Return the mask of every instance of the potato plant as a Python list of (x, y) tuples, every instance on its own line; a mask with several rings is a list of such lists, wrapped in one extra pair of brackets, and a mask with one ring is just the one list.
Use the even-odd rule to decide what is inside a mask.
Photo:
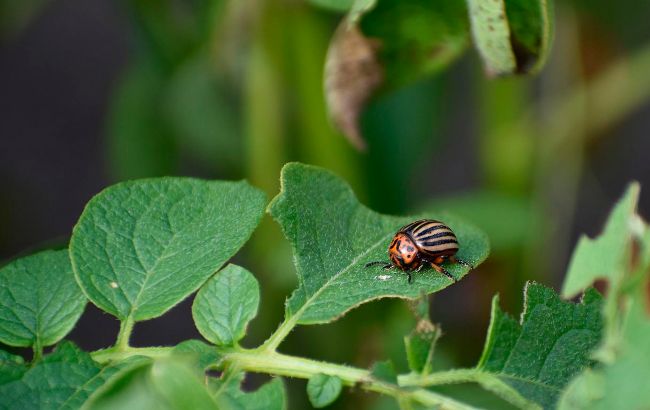
[[(524, 309), (518, 321), (500, 309), (498, 295), (493, 298), (491, 319), (482, 356), (475, 367), (433, 372), (434, 348), (441, 330), (430, 322), (425, 306), (415, 329), (404, 338), (410, 371), (398, 375), (385, 361), (367, 369), (284, 354), (277, 350), (293, 328), (341, 320), (349, 310), (372, 300), (389, 297), (415, 299), (441, 291), (453, 282), (431, 269), (417, 273), (411, 285), (400, 272), (363, 267), (367, 261), (385, 258), (386, 247), (398, 227), (421, 216), (444, 220), (457, 233), (461, 247), (459, 256), (477, 266), (489, 256), (488, 239), (479, 229), (448, 213), (436, 212), (404, 217), (381, 215), (360, 204), (345, 181), (326, 170), (293, 162), (283, 168), (281, 192), (268, 204), (263, 193), (247, 183), (176, 178), (146, 179), (120, 183), (104, 190), (89, 202), (74, 228), (68, 250), (44, 251), (12, 261), (0, 270), (0, 343), (34, 349), (32, 362), (0, 350), (0, 407), (5, 408), (31, 408), (50, 409), (157, 408), (290, 409), (284, 386), (294, 378), (308, 379), (307, 393), (313, 407), (326, 407), (350, 386), (392, 397), (401, 408), (471, 409), (475, 406), (430, 388), (447, 384), (474, 383), (521, 409), (643, 408), (650, 400), (647, 387), (650, 334), (646, 290), (650, 263), (650, 229), (635, 211), (640, 188), (634, 183), (616, 206), (601, 237), (580, 239), (561, 294), (567, 298), (581, 294), (579, 302), (565, 301), (551, 289), (531, 281), (524, 289)], [(256, 276), (243, 267), (227, 263), (254, 231), (266, 209), (282, 229), (293, 250), (299, 285), (286, 301), (284, 320), (262, 345), (246, 349), (239, 344), (261, 303)], [(205, 340), (188, 340), (176, 346), (131, 347), (128, 341), (135, 323), (160, 316), (196, 291), (191, 318)], [(88, 300), (121, 323), (114, 347), (86, 353), (64, 338), (79, 319)], [(242, 379), (252, 372), (277, 376), (254, 392), (241, 390)], [(606, 297), (589, 286), (599, 277), (608, 281)], [(470, 272), (463, 265), (449, 265), (448, 269), (459, 280)], [(53, 352), (43, 355), (43, 348), (55, 345)]]

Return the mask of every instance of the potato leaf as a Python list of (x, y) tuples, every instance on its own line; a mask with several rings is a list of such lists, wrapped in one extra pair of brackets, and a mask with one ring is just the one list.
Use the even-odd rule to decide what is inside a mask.
[(24, 359), (20, 356), (13, 355), (0, 349), (0, 385), (6, 384), (15, 380), (19, 380), (28, 369), (25, 364)]
[(246, 328), (248, 324), (257, 314), (260, 296), (259, 284), (253, 275), (245, 269), (235, 265), (229, 265), (205, 283), (198, 293), (194, 301), (192, 312), (195, 324), (202, 335), (208, 340), (217, 345), (233, 345), (245, 336)]
[(240, 388), (245, 375), (243, 372), (236, 370), (226, 370), (219, 379), (213, 378), (209, 379), (209, 386), (220, 410), (287, 410), (287, 399), (284, 384), (281, 378), (276, 378), (252, 392), (245, 392)]
[(123, 320), (129, 317), (136, 321), (150, 319), (161, 315), (198, 288), (231, 257), (235, 254), (246, 241), (259, 222), (265, 202), (263, 193), (244, 182), (204, 181), (186, 178), (162, 178), (124, 182), (107, 188), (90, 201), (74, 229), (70, 245), (71, 258), (76, 277), (90, 300), (102, 309)]
[(463, 1), (453, 0), (441, 0), (434, 3), (420, 0), (357, 0), (351, 6), (348, 13), (332, 39), (325, 66), (325, 87), (329, 111), (334, 123), (358, 149), (365, 147), (359, 124), (360, 117), (367, 103), (378, 91), (389, 92), (433, 74), (446, 67), (465, 50), (469, 42), (469, 28), (467, 22), (467, 11)]
[(14, 346), (35, 346), (39, 348), (54, 344), (64, 337), (73, 327), (83, 312), (87, 300), (75, 280), (72, 270), (67, 249), (55, 251), (45, 251), (13, 261), (0, 270), (0, 342)]
[[(418, 218), (427, 217), (444, 221), (455, 231), (460, 244), (459, 257), (476, 266), (487, 257), (489, 250), (488, 240), (480, 230), (451, 215), (435, 213), (410, 217), (399, 217), (383, 215), (372, 211), (358, 202), (349, 186), (338, 177), (323, 169), (295, 163), (284, 166), (281, 178), (282, 190), (269, 206), (269, 212), (281, 226), (293, 248), (299, 281), (299, 285), (287, 302), (285, 315), (301, 324), (322, 323), (333, 321), (352, 308), (368, 301), (384, 297), (414, 298), (441, 290), (453, 283), (449, 278), (428, 268), (413, 274), (413, 283), (409, 284), (405, 275), (398, 271), (386, 271), (379, 267), (364, 267), (370, 261), (388, 261), (386, 253), (389, 244), (396, 231), (402, 226)], [(445, 264), (447, 270), (459, 280), (467, 273), (469, 269), (459, 264)]]
[(128, 366), (131, 362), (124, 362), (112, 366), (102, 367), (91, 359), (90, 355), (82, 351), (70, 342), (65, 342), (58, 346), (55, 352), (47, 356), (33, 367), (28, 369), (20, 378), (0, 386), (0, 408), (31, 409), (78, 409), (94, 391), (104, 384), (110, 377), (124, 367)]
[(201, 375), (183, 361), (170, 359), (152, 362), (143, 362), (117, 374), (104, 386), (93, 395), (84, 406), (84, 409), (117, 409), (122, 408), (170, 410), (175, 409), (202, 409), (207, 410), (217, 408), (216, 403), (202, 382)]
[(467, 0), (472, 31), (474, 42), (484, 63), (487, 74), (491, 76), (497, 76), (538, 71), (546, 60), (549, 51), (552, 35), (552, 13), (551, 4), (546, 0), (497, 0), (493, 1)]
[(318, 408), (326, 407), (337, 399), (341, 392), (342, 388), (342, 383), (341, 379), (335, 376), (330, 376), (323, 374), (317, 374), (309, 379), (307, 386), (307, 392), (309, 400), (313, 407)]
[(630, 264), (632, 248), (632, 242), (639, 232), (638, 216), (636, 214), (636, 209), (639, 197), (640, 187), (638, 183), (633, 183), (628, 188), (625, 194), (612, 211), (602, 235), (595, 239), (591, 239), (584, 235), (580, 239), (573, 254), (562, 290), (562, 296), (571, 297), (588, 287), (599, 278), (610, 280), (616, 286), (622, 279)]
[(648, 389), (648, 380), (650, 380), (650, 367), (647, 362), (650, 355), (650, 318), (646, 309), (643, 291), (642, 287), (638, 287), (635, 295), (629, 302), (629, 311), (622, 330), (622, 342), (619, 347), (618, 354), (612, 362), (595, 369), (587, 369), (568, 386), (560, 401), (558, 408), (562, 410), (601, 410), (618, 408), (623, 409), (639, 409), (646, 408), (650, 402), (650, 389)]
[(495, 375), (525, 398), (539, 404), (546, 409), (554, 408), (562, 390), (574, 376), (591, 364), (590, 353), (600, 342), (603, 324), (600, 313), (602, 298), (593, 288), (585, 293), (581, 303), (577, 304), (562, 301), (553, 290), (529, 281), (524, 292), (524, 310), (519, 322), (500, 310), (497, 296), (493, 301), (491, 321), (483, 353), (477, 368)]

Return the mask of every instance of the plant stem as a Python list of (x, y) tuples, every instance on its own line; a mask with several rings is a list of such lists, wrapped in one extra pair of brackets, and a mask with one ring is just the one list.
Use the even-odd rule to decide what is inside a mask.
[(271, 351), (266, 347), (253, 350), (240, 350), (226, 354), (223, 361), (247, 371), (308, 379), (317, 374), (324, 374), (340, 378), (344, 384), (351, 386), (357, 385), (366, 390), (390, 395), (400, 400), (413, 400), (428, 406), (438, 406), (442, 409), (455, 410), (466, 410), (474, 408), (436, 393), (421, 389), (405, 389), (397, 385), (375, 379), (368, 370), (287, 355)]
[(118, 351), (125, 351), (129, 349), (129, 340), (135, 323), (132, 316), (130, 314), (126, 319), (122, 320), (120, 324), (120, 328), (115, 346)]
[(522, 396), (513, 388), (504, 382), (495, 374), (472, 368), (473, 369), (458, 369), (433, 373), (425, 376), (415, 373), (398, 376), (398, 384), (403, 387), (410, 386), (422, 387), (446, 384), (465, 383), (471, 382), (479, 384), (485, 389), (492, 392), (506, 401), (522, 409), (541, 409), (539, 405), (526, 399)]
[(37, 336), (35, 343), (34, 343), (32, 347), (33, 349), (33, 354), (32, 363), (36, 363), (41, 360), (43, 352), (43, 348), (41, 343)]
[[(368, 370), (342, 365), (282, 354), (262, 348), (256, 349), (241, 349), (225, 351), (223, 361), (228, 369), (236, 368), (245, 371), (308, 379), (317, 374), (324, 374), (340, 378), (345, 385), (352, 386), (357, 385), (365, 390), (384, 394), (392, 396), (402, 403), (413, 401), (429, 406), (437, 406), (442, 410), (471, 410), (475, 408), (442, 395), (423, 389), (408, 387), (403, 387), (376, 379)], [(116, 346), (111, 348), (95, 351), (90, 354), (95, 361), (102, 363), (124, 359), (134, 356), (147, 356), (153, 358), (162, 358), (170, 355), (172, 347), (151, 347), (143, 348), (127, 347), (121, 350)]]
[(143, 356), (153, 358), (160, 358), (168, 356), (173, 348), (169, 347), (146, 347), (144, 348), (128, 347), (124, 349), (119, 349), (115, 346), (110, 348), (98, 350), (91, 353), (92, 359), (99, 363), (106, 363), (112, 361), (118, 361), (126, 359), (133, 356)]
[(303, 308), (295, 314), (287, 319), (284, 320), (276, 330), (264, 343), (260, 348), (269, 352), (274, 352), (280, 344), (288, 335), (293, 329), (296, 325), (302, 313)]

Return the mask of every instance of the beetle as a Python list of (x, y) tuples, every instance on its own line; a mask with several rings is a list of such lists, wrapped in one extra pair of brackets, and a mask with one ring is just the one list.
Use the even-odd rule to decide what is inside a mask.
[(427, 264), (440, 273), (445, 275), (455, 282), (458, 281), (441, 264), (446, 261), (459, 263), (473, 269), (471, 264), (455, 257), (459, 247), (457, 237), (449, 227), (440, 221), (429, 219), (421, 219), (404, 226), (398, 230), (388, 248), (390, 262), (378, 261), (366, 263), (366, 267), (382, 265), (386, 270), (396, 268), (405, 272), (408, 277), (408, 282), (412, 284), (412, 271), (419, 271)]

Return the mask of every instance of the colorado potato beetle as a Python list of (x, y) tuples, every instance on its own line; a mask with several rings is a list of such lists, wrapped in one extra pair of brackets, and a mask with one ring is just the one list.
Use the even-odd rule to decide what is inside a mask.
[(458, 281), (441, 264), (446, 261), (459, 263), (473, 269), (472, 265), (455, 257), (459, 247), (457, 237), (451, 229), (439, 220), (423, 219), (411, 223), (398, 230), (388, 248), (390, 263), (379, 261), (369, 262), (365, 266), (383, 265), (384, 269), (398, 268), (407, 274), (409, 283), (413, 282), (411, 272), (419, 271), (427, 264), (440, 273), (445, 275), (455, 282)]

